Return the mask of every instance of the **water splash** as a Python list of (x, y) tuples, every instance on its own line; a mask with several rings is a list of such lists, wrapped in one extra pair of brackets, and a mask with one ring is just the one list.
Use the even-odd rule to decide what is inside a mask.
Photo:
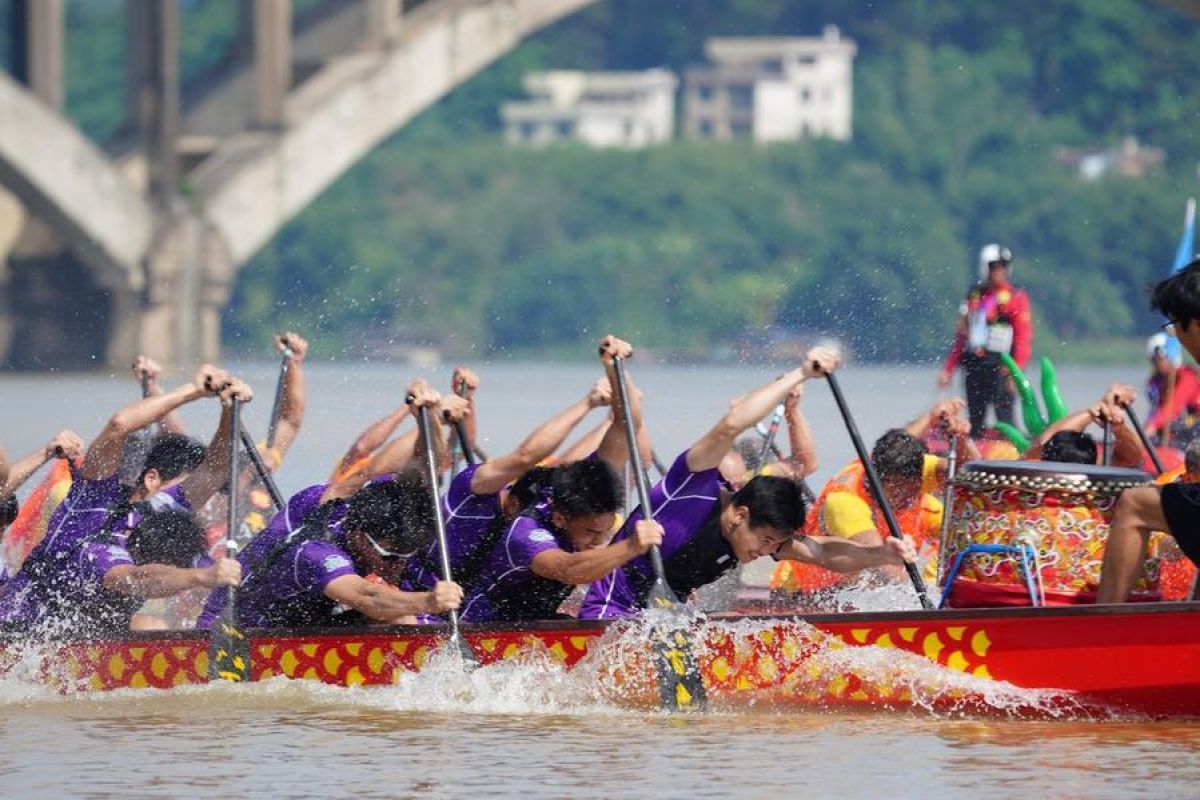
[(444, 648), (432, 654), (419, 673), (401, 672), (391, 687), (345, 688), (282, 678), (246, 685), (215, 684), (177, 688), (171, 691), (122, 689), (107, 693), (86, 692), (87, 681), (67, 677), (60, 654), (32, 644), (24, 648), (6, 646), (0, 659), (0, 705), (141, 699), (171, 695), (260, 703), (269, 708), (280, 702), (347, 705), (400, 712), (456, 712), (510, 715), (619, 715), (661, 712), (650, 644), (656, 628), (683, 626), (693, 634), (695, 654), (704, 669), (712, 713), (784, 713), (800, 708), (830, 710), (847, 706), (943, 716), (979, 716), (1051, 719), (1110, 718), (1114, 716), (1053, 689), (1026, 689), (941, 666), (913, 653), (880, 646), (852, 646), (804, 622), (774, 619), (713, 620), (695, 612), (684, 617), (648, 613), (643, 619), (616, 624), (590, 643), (587, 656), (569, 669), (542, 644), (533, 639), (517, 656), (469, 670), (456, 650)]

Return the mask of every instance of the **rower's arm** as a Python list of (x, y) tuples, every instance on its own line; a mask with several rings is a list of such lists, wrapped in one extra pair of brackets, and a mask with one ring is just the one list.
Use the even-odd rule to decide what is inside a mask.
[(216, 588), (220, 586), (238, 585), (241, 575), (241, 565), (234, 559), (220, 559), (208, 567), (196, 568), (181, 568), (163, 564), (121, 564), (108, 569), (103, 576), (103, 585), (110, 591), (141, 598), (154, 598), (169, 597), (193, 588)]
[(131, 404), (114, 414), (88, 449), (81, 472), (84, 479), (97, 480), (113, 475), (119, 466), (126, 439), (133, 432), (139, 430), (166, 416), (184, 404), (206, 395), (203, 385), (194, 382), (160, 395), (154, 395)]
[(612, 426), (613, 422), (611, 415), (603, 420), (594, 428), (586, 433), (576, 442), (569, 447), (559, 456), (558, 463), (565, 464), (580, 460), (597, 451), (606, 434)]
[[(869, 568), (901, 565), (907, 560), (915, 560), (915, 552), (908, 537), (903, 541), (889, 537), (883, 544), (872, 546), (864, 545), (847, 539), (815, 536), (806, 536), (802, 538), (789, 540), (775, 553), (778, 559), (794, 560), (812, 564), (837, 572), (847, 573)], [(907, 559), (904, 554), (912, 556)]]
[(1139, 468), (1143, 462), (1144, 452), (1142, 443), (1127, 421), (1120, 424), (1113, 424), (1113, 433), (1114, 441), (1112, 453), (1112, 465), (1122, 467)]
[(1022, 456), (1020, 460), (1033, 461), (1042, 461), (1041, 451), (1044, 446), (1055, 434), (1065, 431), (1083, 432), (1093, 420), (1090, 413), (1087, 409), (1075, 412), (1046, 427), (1038, 436), (1033, 439), (1029, 447)]
[[(0, 492), (0, 498), (14, 493), (46, 462), (57, 457), (67, 458), (74, 462), (80, 458), (84, 449), (84, 442), (71, 430), (63, 430), (54, 436), (45, 446), (12, 464), (8, 470), (8, 478)], [(0, 464), (3, 464), (3, 451), (0, 449)]]
[(563, 442), (572, 429), (584, 418), (592, 406), (586, 396), (534, 430), (512, 453), (486, 462), (477, 468), (471, 479), (471, 492), (476, 495), (494, 494), (554, 452)]
[(434, 614), (460, 606), (462, 593), (456, 584), (440, 582), (434, 590), (423, 592), (406, 592), (389, 585), (371, 582), (358, 575), (343, 575), (329, 582), (324, 589), (325, 595), (336, 602), (355, 609), (371, 619), (383, 622), (391, 622), (400, 617), (417, 614)]
[(818, 467), (818, 459), (810, 427), (799, 406), (799, 398), (785, 404), (785, 416), (788, 427), (790, 456), (789, 460), (798, 478), (803, 478), (814, 473)]
[(549, 549), (537, 554), (530, 563), (530, 569), (539, 576), (568, 585), (580, 585), (599, 580), (646, 551), (639, 548), (636, 538), (632, 537), (609, 544), (605, 547), (578, 552), (570, 552), (559, 549)]
[(737, 398), (721, 420), (688, 450), (686, 458), (689, 471), (700, 472), (717, 467), (728, 452), (739, 435), (762, 418), (783, 401), (792, 390), (807, 378), (806, 368), (798, 368)]
[(274, 447), (280, 462), (297, 438), (303, 422), (307, 403), (307, 386), (304, 368), (304, 361), (308, 346), (308, 342), (293, 332), (283, 334), (280, 344), (288, 347), (292, 354), (284, 383), (280, 414), (276, 427)]
[(414, 464), (413, 458), (418, 437), (418, 430), (414, 429), (384, 445), (363, 465), (329, 486), (321, 498), (321, 504), (333, 499), (344, 499), (350, 497), (371, 479), (380, 475), (403, 472)]
[[(383, 447), (394, 431), (409, 413), (408, 405), (404, 405), (374, 423), (363, 431), (343, 456), (336, 469), (335, 475), (339, 475), (351, 466), (374, 454), (379, 448)], [(408, 451), (411, 453), (411, 444)]]

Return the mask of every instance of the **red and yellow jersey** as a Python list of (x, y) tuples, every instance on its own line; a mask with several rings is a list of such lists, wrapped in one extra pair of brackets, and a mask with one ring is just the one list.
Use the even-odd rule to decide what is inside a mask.
[(967, 349), (978, 350), (977, 355), (983, 355), (983, 348), (970, 347), (968, 327), (970, 319), (981, 316), (988, 328), (1006, 327), (1011, 329), (1011, 342), (1003, 350), (1009, 353), (1019, 366), (1024, 367), (1032, 356), (1033, 328), (1031, 307), (1028, 295), (1024, 289), (1010, 285), (995, 288), (976, 286), (967, 297), (954, 342), (943, 366), (944, 372), (953, 372)]

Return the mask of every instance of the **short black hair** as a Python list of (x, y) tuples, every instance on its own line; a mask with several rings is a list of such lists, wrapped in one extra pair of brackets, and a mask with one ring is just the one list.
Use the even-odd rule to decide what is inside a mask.
[(1150, 303), (1152, 308), (1160, 311), (1163, 315), (1185, 327), (1190, 320), (1200, 321), (1200, 258), (1197, 258), (1181, 270), (1153, 286), (1150, 292)]
[(888, 431), (876, 441), (871, 454), (871, 460), (881, 479), (921, 479), (924, 469), (924, 460), (929, 450), (925, 443), (902, 429), (893, 429)]
[(625, 498), (624, 488), (615, 472), (607, 462), (595, 459), (585, 459), (556, 469), (551, 479), (553, 509), (569, 519), (619, 511), (623, 507)]
[(350, 498), (343, 528), (346, 532), (365, 531), (382, 546), (402, 553), (426, 549), (434, 540), (436, 523), (433, 516), (433, 496), (427, 484), (419, 476), (403, 474), (392, 480), (367, 484)]
[(783, 531), (792, 532), (802, 528), (805, 519), (806, 506), (801, 488), (797, 481), (783, 477), (758, 475), (749, 481), (730, 498), (733, 505), (746, 507), (749, 512), (749, 524), (752, 528), (767, 527)]
[(514, 498), (523, 509), (535, 502), (551, 486), (554, 474), (558, 469), (554, 467), (535, 466), (524, 473), (511, 484), (508, 491), (509, 496)]
[(130, 533), (125, 546), (136, 564), (165, 564), (182, 568), (193, 567), (197, 558), (205, 552), (206, 541), (204, 532), (190, 513), (176, 509), (160, 511), (146, 513)]
[(192, 471), (197, 468), (204, 459), (207, 449), (203, 443), (191, 437), (176, 433), (162, 433), (153, 440), (147, 453), (139, 475), (138, 482), (142, 480), (150, 469), (155, 469), (163, 481), (170, 481), (182, 474)]
[(19, 513), (20, 508), (18, 500), (15, 494), (11, 494), (0, 499), (0, 531), (6, 528), (15, 521)]
[(1084, 432), (1068, 431), (1060, 431), (1052, 436), (1041, 448), (1041, 455), (1043, 460), (1064, 463), (1096, 465), (1097, 461), (1097, 442), (1091, 435)]

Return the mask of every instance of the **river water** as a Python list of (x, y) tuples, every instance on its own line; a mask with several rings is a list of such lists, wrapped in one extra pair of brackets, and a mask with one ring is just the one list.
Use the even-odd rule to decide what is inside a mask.
[[(543, 664), (485, 667), (466, 694), (435, 670), (386, 689), (347, 689), (276, 680), (263, 684), (63, 696), (17, 679), (0, 680), (0, 797), (466, 797), (741, 797), (816, 796), (1141, 797), (1196, 796), (1200, 782), (1200, 724), (1138, 721), (1020, 720), (1003, 713), (1037, 699), (1017, 690), (997, 700), (996, 716), (984, 718), (923, 710), (785, 713), (770, 708), (682, 717), (632, 711), (592, 699), (573, 682), (585, 679)], [(310, 402), (305, 429), (278, 478), (285, 493), (324, 479), (333, 461), (365, 425), (400, 403), (410, 369), (380, 365), (341, 363), (309, 366)], [(131, 379), (94, 375), (0, 376), (4, 444), (11, 456), (22, 456), (62, 426), (93, 437), (109, 414), (137, 392)], [(730, 398), (774, 375), (770, 368), (635, 365), (635, 375), (647, 393), (647, 417), (662, 457), (670, 459), (715, 422)], [(504, 453), (539, 421), (582, 394), (600, 371), (594, 366), (501, 363), (477, 367), (484, 381), (479, 394), (481, 445), (491, 454)], [(842, 375), (843, 388), (868, 445), (882, 430), (902, 423), (938, 398), (931, 367), (850, 367)], [(827, 388), (814, 382), (804, 399), (823, 463), (817, 478), (829, 475), (853, 455)], [(1074, 407), (1091, 403), (1112, 380), (1137, 382), (1137, 368), (1064, 369), (1063, 394)], [(240, 365), (260, 394), (245, 417), (261, 436), (274, 383), (274, 364)], [(197, 403), (183, 414), (191, 429), (206, 436), (217, 416), (214, 403)], [(445, 384), (448, 368), (427, 373)]]

